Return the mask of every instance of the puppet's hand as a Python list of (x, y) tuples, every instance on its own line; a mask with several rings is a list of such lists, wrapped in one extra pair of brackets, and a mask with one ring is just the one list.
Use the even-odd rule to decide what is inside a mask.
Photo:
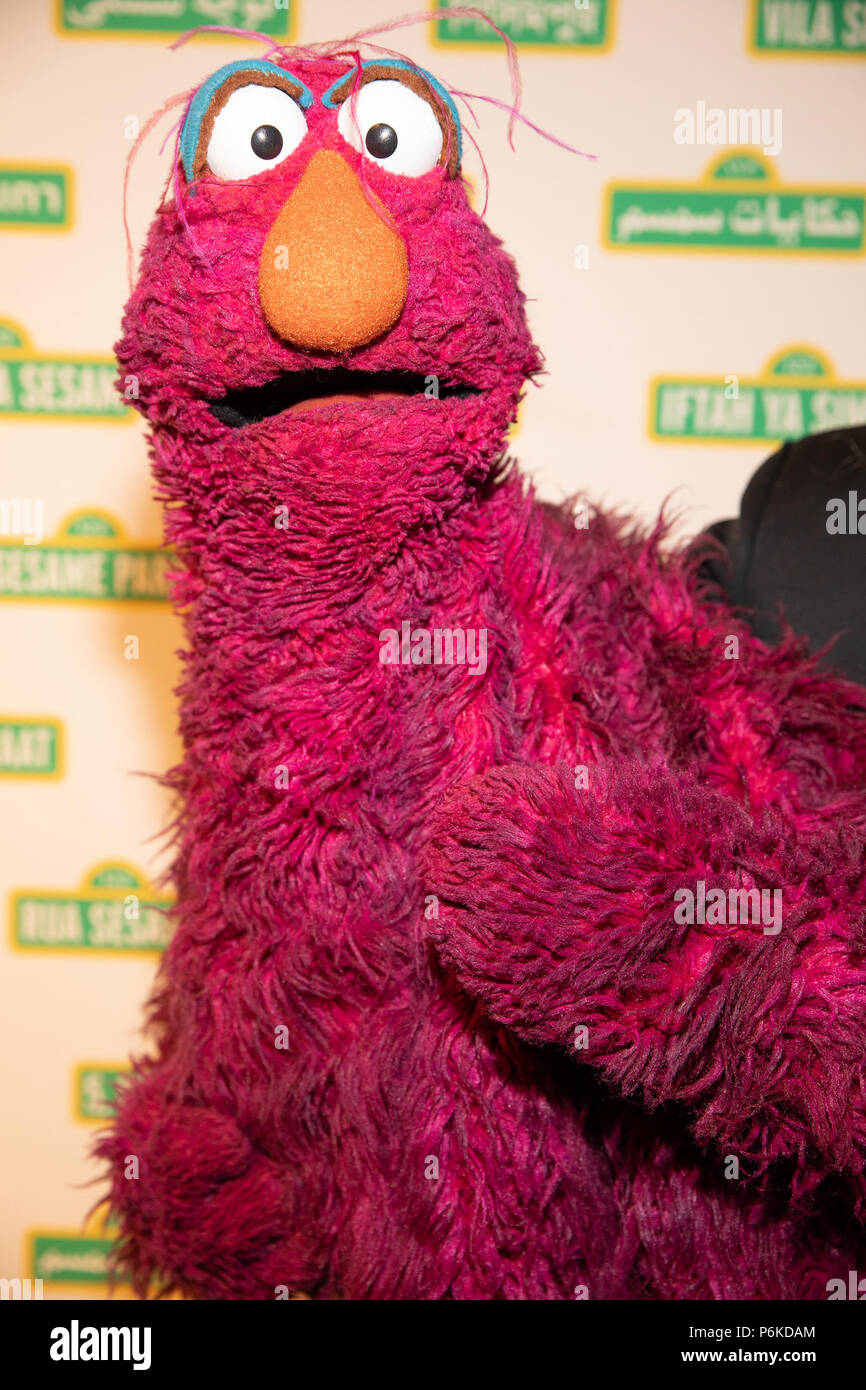
[(683, 774), (660, 768), (592, 768), (588, 787), (574, 787), (571, 775), (531, 767), (503, 767), (455, 789), (438, 808), (426, 857), (426, 887), (439, 898), (439, 919), (428, 924), (441, 959), (496, 1020), (530, 1043), (563, 1046), (628, 1095), (638, 1094), (649, 1106), (675, 1100), (689, 1108), (697, 1140), (741, 1158), (744, 1176), (762, 1171), (775, 1159), (792, 1159), (792, 1189), (803, 1194), (832, 1169), (846, 1169), (855, 1182), (854, 1204), (866, 1215), (866, 857), (862, 837), (843, 826), (808, 835), (777, 815), (755, 822), (737, 803)]
[(321, 1271), (314, 1264), (322, 1258), (308, 1213), (298, 1209), (304, 1201), (289, 1169), (260, 1152), (225, 1110), (176, 1098), (177, 1086), (167, 1067), (157, 1065), (122, 1088), (115, 1127), (98, 1142), (97, 1153), (109, 1163), (111, 1210), (122, 1219), (122, 1238), (117, 1247), (116, 1264), (132, 1276), (136, 1290), (143, 1297), (173, 1288), (193, 1297), (266, 1300), (290, 1297), (312, 1287)]

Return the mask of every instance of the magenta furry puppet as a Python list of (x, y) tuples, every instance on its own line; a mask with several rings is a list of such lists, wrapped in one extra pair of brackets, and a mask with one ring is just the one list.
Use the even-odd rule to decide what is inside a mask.
[(698, 551), (588, 505), (544, 506), (506, 459), (506, 437), (526, 383), (541, 372), (513, 262), (466, 197), (456, 101), (436, 77), (386, 50), (364, 60), (353, 43), (229, 62), (186, 102), (173, 181), (153, 223), (117, 350), (123, 377), (136, 377), (187, 635), (180, 712), (184, 759), (169, 777), (177, 796), (175, 929), (152, 999), (153, 1052), (137, 1061), (99, 1151), (108, 1166), (120, 1261), (141, 1294), (171, 1290), (202, 1299), (683, 1299), (819, 1299), (866, 1261), (866, 692), (819, 669), (793, 635), (771, 650), (700, 581)]

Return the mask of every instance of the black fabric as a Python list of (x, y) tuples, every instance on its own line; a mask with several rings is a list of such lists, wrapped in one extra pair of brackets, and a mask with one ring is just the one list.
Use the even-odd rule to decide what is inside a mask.
[[(743, 494), (740, 517), (714, 524), (708, 532), (724, 549), (704, 561), (704, 574), (720, 585), (733, 605), (743, 609), (755, 633), (772, 645), (779, 639), (781, 616), (795, 631), (808, 637), (816, 651), (838, 635), (823, 664), (866, 686), (866, 426), (829, 431), (786, 444), (757, 470)], [(855, 534), (832, 534), (828, 529), (833, 499), (841, 499), (847, 523), (851, 512)], [(864, 501), (863, 515), (858, 517), (857, 502)]]

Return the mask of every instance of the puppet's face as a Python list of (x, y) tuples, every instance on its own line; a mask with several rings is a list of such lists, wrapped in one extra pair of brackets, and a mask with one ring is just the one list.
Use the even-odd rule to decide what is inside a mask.
[(201, 87), (188, 108), (181, 135), (177, 200), (167, 201), (154, 222), (118, 350), (123, 373), (137, 379), (140, 407), (153, 423), (208, 443), (228, 458), (252, 452), (298, 456), (322, 436), (361, 439), (381, 457), (414, 448), (421, 437), (440, 455), (464, 449), (488, 465), (500, 451), (524, 381), (540, 364), (528, 332), (513, 263), (468, 203), (459, 172), (462, 133), (453, 100), (433, 78), (407, 63), (382, 59), (352, 67), (350, 60), (323, 59), (282, 66), (256, 59), (228, 64)]

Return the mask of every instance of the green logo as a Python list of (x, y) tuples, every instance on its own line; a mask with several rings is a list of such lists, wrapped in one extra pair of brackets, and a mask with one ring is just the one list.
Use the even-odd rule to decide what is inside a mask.
[(28, 545), (0, 535), (0, 600), (47, 600), (119, 602), (166, 602), (168, 598), (167, 568), (171, 559), (170, 552), (155, 545), (134, 544), (127, 540), (119, 523), (106, 513), (83, 511), (67, 519), (54, 539), (39, 545)]
[(10, 320), (0, 320), (0, 350), (10, 348), (24, 348), (28, 346), (27, 335), (19, 325)]
[[(42, 1279), (45, 1284), (105, 1284), (108, 1279), (108, 1257), (115, 1242), (107, 1238), (96, 1238), (64, 1233), (48, 1233), (36, 1231), (29, 1236), (31, 1277)], [(125, 1277), (119, 1276), (121, 1282), (130, 1282)]]
[(12, 946), (19, 949), (38, 949), (118, 952), (123, 954), (162, 951), (168, 943), (170, 929), (166, 914), (172, 902), (157, 897), (148, 881), (134, 867), (114, 862), (98, 866), (84, 880), (80, 889), (65, 892), (43, 889), (26, 889), (13, 892), (11, 899)]
[(56, 24), (61, 35), (117, 34), (122, 37), (159, 36), (181, 33), (196, 26), (215, 24), (256, 31), (286, 39), (293, 33), (294, 0), (159, 0), (56, 0)]
[(129, 1067), (107, 1067), (94, 1064), (81, 1064), (75, 1071), (74, 1112), (77, 1119), (88, 1121), (104, 1121), (112, 1118), (115, 1110), (118, 1088), (129, 1074)]
[(63, 165), (53, 165), (5, 163), (0, 166), (0, 228), (31, 230), (63, 230), (71, 226), (73, 178), (71, 170)]
[(860, 0), (810, 0), (752, 0), (749, 29), (749, 49), (757, 54), (809, 56), (820, 55), (866, 57), (866, 5)]
[(116, 388), (117, 365), (113, 357), (92, 357), (38, 352), (18, 325), (8, 321), (0, 321), (0, 415), (21, 419), (48, 419), (100, 421), (132, 420), (134, 411), (120, 398)]
[(650, 437), (665, 442), (681, 440), (711, 443), (777, 442), (831, 429), (866, 424), (866, 382), (839, 381), (828, 358), (814, 348), (797, 346), (784, 349), (773, 357), (762, 375), (753, 379), (738, 378), (660, 377), (651, 382), (649, 430)]
[(17, 777), (55, 778), (61, 775), (62, 746), (61, 739), (61, 726), (58, 720), (43, 720), (6, 717), (0, 716), (0, 776)]
[[(528, 47), (607, 50), (612, 42), (613, 0), (486, 0), (482, 8), (496, 26), (515, 42)], [(499, 45), (502, 41), (492, 28), (479, 18), (456, 13), (433, 20), (433, 41), (443, 45)], [(432, 9), (458, 9), (463, 0), (441, 0), (440, 4), (432, 3)]]
[(866, 189), (831, 186), (792, 187), (781, 184), (770, 161), (747, 150), (739, 150), (713, 162), (702, 179), (694, 184), (670, 184), (643, 182), (607, 186), (602, 234), (608, 249), (632, 251), (647, 250), (769, 252), (776, 254), (862, 255), (866, 249)]

